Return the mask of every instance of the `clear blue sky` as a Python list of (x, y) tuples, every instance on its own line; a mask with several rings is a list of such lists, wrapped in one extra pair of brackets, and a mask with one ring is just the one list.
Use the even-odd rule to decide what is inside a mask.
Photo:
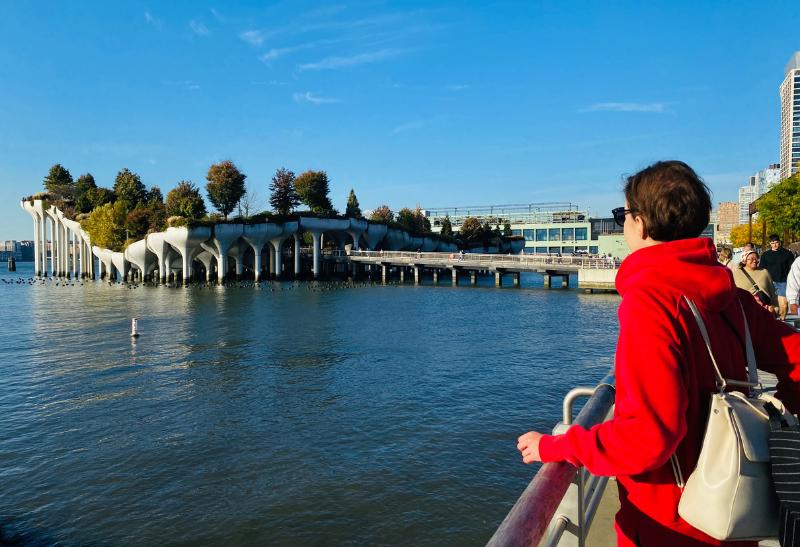
[(50, 165), (61, 162), (75, 176), (90, 171), (101, 185), (110, 186), (117, 171), (126, 166), (166, 192), (183, 178), (204, 186), (207, 167), (228, 157), (238, 164), (266, 209), (267, 185), (276, 168), (325, 169), (331, 178), (333, 203), (342, 210), (351, 186), (365, 209), (387, 202), (392, 208), (570, 201), (598, 215), (621, 203), (621, 177), (659, 159), (680, 158), (694, 166), (712, 187), (715, 202), (733, 200), (749, 175), (778, 159), (779, 87), (789, 55), (800, 48), (800, 12), (795, 1), (541, 2), (203, 2), (43, 2), (0, 0), (0, 239), (31, 239), (32, 222), (19, 206), (19, 197), (38, 191)]

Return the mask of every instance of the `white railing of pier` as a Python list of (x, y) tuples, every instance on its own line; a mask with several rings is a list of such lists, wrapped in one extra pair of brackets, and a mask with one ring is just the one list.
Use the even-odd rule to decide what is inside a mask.
[(328, 250), (323, 252), (323, 256), (330, 257), (348, 257), (352, 259), (362, 258), (380, 261), (381, 259), (394, 262), (404, 262), (409, 264), (431, 262), (445, 262), (454, 266), (498, 268), (541, 267), (552, 266), (555, 270), (560, 266), (578, 269), (615, 269), (620, 267), (620, 260), (611, 258), (576, 256), (561, 256), (542, 254), (494, 254), (430, 252), (388, 251), (352, 251)]

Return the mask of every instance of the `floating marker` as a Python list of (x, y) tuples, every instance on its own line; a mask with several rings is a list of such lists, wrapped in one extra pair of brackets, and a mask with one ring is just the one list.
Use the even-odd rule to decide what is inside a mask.
[(138, 330), (138, 319), (136, 318), (132, 318), (131, 323), (131, 336), (135, 338), (139, 337), (140, 336)]

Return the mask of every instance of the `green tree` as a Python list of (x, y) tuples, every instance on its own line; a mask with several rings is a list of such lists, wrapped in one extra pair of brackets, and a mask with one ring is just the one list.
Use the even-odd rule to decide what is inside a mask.
[(289, 215), (300, 202), (295, 186), (295, 175), (293, 171), (281, 168), (276, 171), (269, 188), (271, 193), (269, 201), (271, 206), (276, 213), (280, 215)]
[(83, 174), (76, 180), (74, 190), (75, 206), (78, 213), (89, 213), (94, 207), (91, 200), (88, 195), (90, 190), (95, 190), (97, 187), (94, 177), (89, 173)]
[(398, 211), (396, 220), (399, 225), (404, 229), (410, 232), (416, 231), (414, 212), (408, 208), (403, 208)]
[(506, 237), (509, 237), (513, 235), (511, 224), (507, 221), (504, 225), (502, 235)]
[(345, 216), (352, 218), (362, 218), (362, 214), (358, 200), (355, 194), (353, 189), (351, 189), (347, 200)]
[(295, 180), (295, 186), (298, 196), (302, 203), (307, 204), (312, 212), (320, 214), (329, 214), (333, 212), (333, 206), (329, 197), (329, 182), (328, 177), (325, 171), (307, 171), (297, 176)]
[(147, 201), (147, 191), (145, 186), (138, 175), (126, 168), (125, 168), (117, 174), (113, 188), (117, 201), (121, 202), (126, 211), (130, 211)]
[(450, 221), (449, 216), (447, 213), (445, 217), (442, 221), (440, 234), (444, 236), (451, 237), (453, 234), (451, 219)]
[(118, 251), (122, 250), (125, 240), (125, 225), (127, 214), (123, 204), (118, 201), (113, 203), (107, 203), (93, 210), (87, 219), (82, 221), (82, 225), (89, 235), (93, 244), (98, 246), (107, 248), (114, 251)]
[(174, 216), (178, 216), (190, 219), (198, 219), (202, 217), (206, 214), (206, 209), (205, 204), (199, 190), (191, 181), (183, 180), (173, 189), (167, 193), (166, 202), (166, 215), (170, 217)]
[(430, 232), (430, 222), (419, 206), (414, 210), (405, 207), (399, 211), (397, 215), (397, 222), (405, 229), (410, 232), (417, 234), (424, 234)]
[(116, 197), (113, 191), (109, 189), (101, 187), (94, 188), (90, 188), (86, 193), (85, 197), (91, 206), (90, 211), (101, 206), (115, 201)]
[(72, 199), (74, 192), (74, 183), (73, 178), (69, 171), (60, 164), (55, 164), (50, 169), (43, 181), (45, 189), (57, 199)]
[(378, 222), (389, 223), (393, 222), (394, 218), (394, 213), (387, 205), (383, 204), (373, 210), (370, 216), (369, 220)]
[(164, 204), (164, 198), (163, 194), (158, 186), (152, 186), (148, 192), (147, 190), (145, 201), (149, 206), (156, 203)]
[(800, 172), (782, 181), (757, 200), (759, 218), (765, 221), (771, 230), (780, 233), (787, 232), (800, 233)]
[(478, 218), (474, 217), (466, 217), (464, 220), (459, 231), (460, 239), (467, 241), (477, 239), (481, 236), (482, 228), (481, 224)]
[(240, 172), (240, 171), (231, 160), (226, 160), (219, 163), (211, 165), (207, 174), (207, 182), (206, 189), (209, 200), (212, 204), (224, 217), (227, 220), (228, 215), (236, 206), (245, 192), (245, 183), (246, 175)]
[(127, 214), (124, 226), (127, 232), (126, 237), (133, 240), (141, 239), (149, 232), (152, 222), (153, 211), (148, 207), (138, 207)]

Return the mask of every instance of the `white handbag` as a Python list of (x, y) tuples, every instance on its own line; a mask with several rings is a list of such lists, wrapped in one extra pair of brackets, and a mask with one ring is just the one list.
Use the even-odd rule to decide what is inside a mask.
[[(710, 412), (697, 465), (685, 484), (675, 454), (671, 458), (677, 484), (683, 489), (677, 512), (689, 524), (718, 540), (757, 540), (777, 536), (779, 506), (771, 476), (768, 441), (769, 435), (769, 416), (763, 405), (770, 403), (791, 423), (797, 424), (797, 419), (787, 411), (779, 400), (765, 393), (752, 396), (752, 389), (759, 386), (755, 357), (746, 316), (740, 302), (745, 329), (745, 347), (749, 380), (745, 382), (724, 379), (716, 362), (704, 322), (695, 304), (687, 298), (689, 306), (697, 322), (715, 370), (718, 391), (711, 396)], [(746, 392), (726, 390), (728, 386), (744, 388)]]

